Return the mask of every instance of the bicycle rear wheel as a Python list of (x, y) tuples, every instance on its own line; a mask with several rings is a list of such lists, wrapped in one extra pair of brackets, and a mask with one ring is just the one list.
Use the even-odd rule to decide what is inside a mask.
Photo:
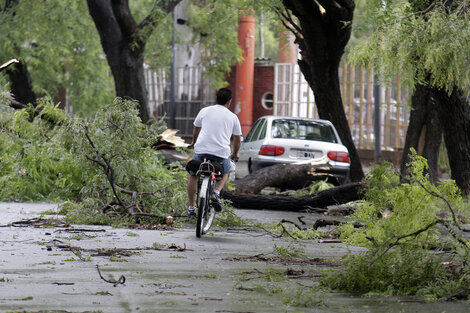
[(211, 226), (215, 216), (215, 212), (214, 208), (210, 204), (210, 198), (212, 191), (212, 182), (210, 181), (211, 177), (204, 177), (200, 188), (198, 202), (198, 209), (196, 231), (196, 236), (199, 238), (204, 234), (208, 232)]

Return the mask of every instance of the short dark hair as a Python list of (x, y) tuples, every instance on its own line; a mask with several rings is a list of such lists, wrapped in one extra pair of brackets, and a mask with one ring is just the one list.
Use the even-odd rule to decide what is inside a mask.
[(232, 91), (226, 88), (222, 88), (217, 91), (216, 99), (216, 103), (220, 105), (225, 105), (231, 98), (232, 100)]

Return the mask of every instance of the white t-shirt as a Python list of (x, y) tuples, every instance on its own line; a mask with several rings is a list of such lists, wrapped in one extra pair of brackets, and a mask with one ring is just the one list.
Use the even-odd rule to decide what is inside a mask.
[(242, 135), (241, 126), (237, 116), (227, 108), (224, 106), (218, 104), (206, 107), (200, 110), (194, 122), (194, 126), (201, 127), (201, 130), (194, 146), (194, 152), (198, 154), (210, 154), (223, 158), (227, 158), (231, 155), (230, 144), (231, 135)]

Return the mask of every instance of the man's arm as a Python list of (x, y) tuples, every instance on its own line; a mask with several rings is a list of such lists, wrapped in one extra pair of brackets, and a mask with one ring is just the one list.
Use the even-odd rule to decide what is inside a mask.
[(201, 130), (201, 127), (198, 127), (194, 126), (193, 129), (193, 134), (192, 141), (190, 145), (192, 148), (196, 142), (198, 137)]
[(241, 142), (241, 136), (239, 135), (232, 135), (233, 140), (232, 141), (232, 153), (230, 157), (231, 159), (238, 160), (239, 158), (238, 153), (240, 148)]

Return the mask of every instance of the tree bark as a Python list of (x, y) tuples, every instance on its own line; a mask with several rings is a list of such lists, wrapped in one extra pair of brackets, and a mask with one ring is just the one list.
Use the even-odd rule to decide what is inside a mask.
[(451, 171), (451, 178), (455, 180), (457, 185), (465, 196), (470, 194), (470, 105), (466, 97), (464, 92), (456, 87), (449, 93), (442, 89), (433, 88), (433, 95), (438, 102), (438, 111), (441, 124), (443, 129), (445, 142), (448, 154)]
[(413, 147), (417, 153), (427, 159), (429, 168), (428, 173), (432, 182), (438, 181), (438, 158), (442, 135), (442, 128), (439, 120), (437, 104), (432, 97), (432, 91), (431, 87), (419, 84), (416, 89), (412, 97), (412, 106), (406, 138), (405, 144), (403, 152), (400, 170), (403, 182), (409, 176), (410, 150)]
[[(21, 104), (31, 104), (36, 107), (36, 102), (37, 98), (33, 90), (32, 82), (30, 74), (24, 61), (20, 60), (21, 61), (13, 63), (4, 69), (9, 78), (10, 82), (10, 88), (15, 100)], [(13, 17), (16, 13), (15, 6), (18, 5), (18, 0), (5, 0), (3, 6), (4, 7), (0, 6), (0, 11), (3, 14), (11, 14)], [(20, 48), (15, 44), (15, 48), (19, 55)], [(16, 103), (12, 103), (12, 107), (16, 107)]]
[(291, 11), (299, 21), (298, 26), (288, 13), (284, 16), (292, 26), (291, 30), (294, 34), (302, 56), (298, 63), (305, 78), (315, 95), (315, 101), (320, 118), (330, 120), (335, 126), (344, 145), (348, 148), (351, 160), (350, 177), (352, 181), (360, 181), (364, 176), (360, 159), (353, 141), (343, 106), (339, 81), (338, 69), (344, 49), (350, 38), (351, 32), (351, 26), (355, 5), (352, 0), (335, 1), (325, 0), (283, 0), (285, 7)]
[(9, 78), (11, 91), (16, 101), (25, 104), (31, 104), (36, 107), (36, 96), (34, 92), (33, 93), (33, 88), (30, 74), (25, 63), (22, 60), (18, 63), (12, 64), (5, 70)]
[[(149, 15), (138, 25), (135, 21), (129, 9), (128, 0), (87, 0), (89, 11), (93, 19), (100, 36), (102, 45), (115, 82), (116, 95), (119, 97), (129, 98), (139, 101), (140, 118), (145, 123), (150, 120), (150, 113), (148, 105), (148, 97), (145, 85), (144, 70), (143, 64), (144, 60), (143, 54), (147, 40), (158, 23), (159, 18), (156, 6)], [(171, 12), (173, 9), (181, 0), (169, 0), (160, 5), (165, 12)]]
[(235, 191), (240, 194), (244, 194), (248, 193), (255, 194), (259, 192), (266, 187), (277, 187), (285, 189), (299, 189), (308, 186), (314, 181), (325, 180), (337, 186), (339, 183), (337, 178), (331, 174), (321, 173), (322, 170), (327, 170), (331, 167), (326, 163), (322, 163), (312, 164), (309, 163), (305, 164), (278, 164), (261, 169), (234, 182)]
[(311, 196), (294, 197), (290, 196), (270, 196), (247, 194), (239, 194), (227, 191), (223, 191), (222, 198), (230, 200), (235, 208), (256, 209), (282, 210), (293, 211), (304, 211), (313, 208), (324, 208), (331, 205), (341, 204), (362, 199), (362, 195), (361, 191), (365, 185), (359, 182), (334, 187)]

